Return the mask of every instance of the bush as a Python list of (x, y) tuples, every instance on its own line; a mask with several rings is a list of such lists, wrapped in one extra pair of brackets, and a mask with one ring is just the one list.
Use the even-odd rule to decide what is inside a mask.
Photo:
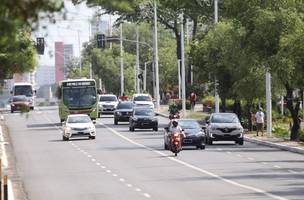
[(214, 96), (207, 96), (202, 99), (202, 103), (204, 107), (209, 107), (213, 108), (215, 105), (215, 100)]
[(289, 138), (289, 130), (281, 126), (277, 125), (275, 126), (274, 126), (272, 131), (275, 137), (285, 138)]
[(175, 102), (171, 102), (173, 103), (170, 103), (169, 108), (169, 110), (168, 110), (170, 114), (175, 114), (181, 110)]

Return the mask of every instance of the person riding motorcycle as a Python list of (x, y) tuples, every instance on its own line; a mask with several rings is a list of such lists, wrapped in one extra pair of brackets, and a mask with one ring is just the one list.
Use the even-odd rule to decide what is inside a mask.
[(171, 135), (174, 133), (178, 132), (181, 136), (182, 140), (185, 136), (185, 135), (182, 128), (178, 125), (178, 121), (174, 119), (172, 121), (172, 125), (169, 136), (171, 140)]

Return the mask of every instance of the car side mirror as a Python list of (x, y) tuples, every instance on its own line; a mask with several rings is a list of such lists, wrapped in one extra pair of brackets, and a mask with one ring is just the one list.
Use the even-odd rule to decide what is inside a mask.
[(159, 113), (155, 113), (155, 116), (159, 116)]
[(167, 131), (169, 131), (169, 127), (165, 127), (165, 129), (164, 127), (165, 131), (169, 132)]
[(93, 124), (96, 124), (96, 120), (92, 120)]
[(201, 129), (202, 127), (202, 130), (204, 130), (206, 129), (206, 125), (202, 125)]
[(207, 120), (206, 123), (207, 124), (209, 125), (210, 124), (210, 120)]

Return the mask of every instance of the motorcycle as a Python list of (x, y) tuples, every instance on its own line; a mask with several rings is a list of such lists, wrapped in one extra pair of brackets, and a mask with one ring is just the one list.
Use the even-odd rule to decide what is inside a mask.
[(176, 157), (177, 155), (182, 149), (182, 137), (180, 133), (178, 132), (174, 132), (173, 134), (172, 132), (170, 143), (170, 149), (175, 155)]

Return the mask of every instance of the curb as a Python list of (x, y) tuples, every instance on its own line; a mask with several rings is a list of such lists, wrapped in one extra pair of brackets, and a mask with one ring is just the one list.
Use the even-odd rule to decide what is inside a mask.
[[(289, 146), (281, 144), (277, 144), (272, 142), (260, 140), (244, 136), (244, 140), (248, 142), (254, 143), (260, 145), (262, 145), (270, 147), (279, 149), (296, 153), (303, 154), (304, 154), (304, 149), (302, 148)], [(156, 112), (158, 115), (164, 117), (168, 118), (168, 116), (167, 114), (159, 113), (161, 112)]]
[(260, 140), (244, 136), (244, 139), (245, 141), (257, 144), (266, 146), (288, 151), (301, 154), (304, 154), (304, 149), (302, 148), (297, 147), (293, 147), (281, 144), (277, 144), (272, 142)]

